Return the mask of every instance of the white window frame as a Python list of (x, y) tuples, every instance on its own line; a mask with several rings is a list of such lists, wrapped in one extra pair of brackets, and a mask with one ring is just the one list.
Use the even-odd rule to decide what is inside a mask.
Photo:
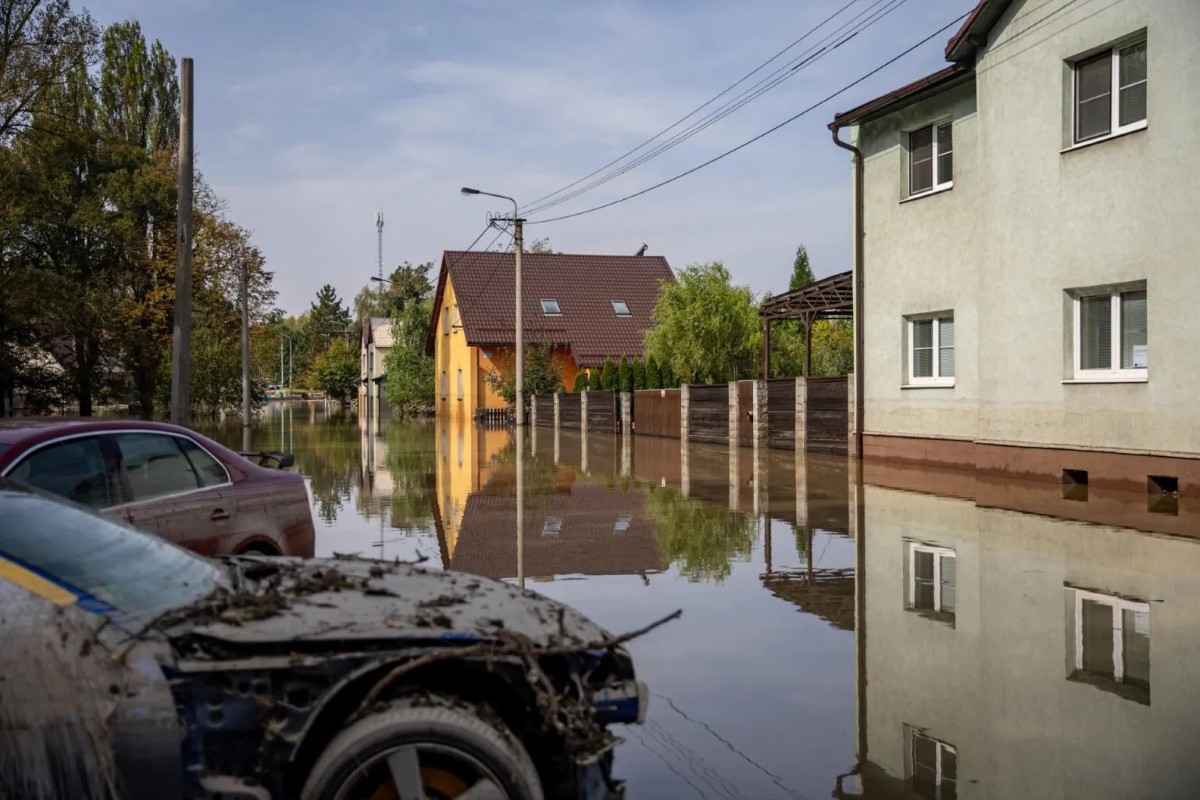
[[(957, 568), (956, 551), (952, 549), (918, 542), (909, 542), (909, 554), (908, 607), (915, 610), (931, 610), (938, 613), (955, 613), (942, 611), (941, 559), (945, 557), (955, 558)], [(933, 554), (933, 578), (934, 598), (933, 609), (918, 609), (915, 604), (916, 592), (916, 573), (915, 564), (916, 556), (918, 552)]]
[[(1146, 128), (1148, 123), (1148, 93), (1146, 115), (1143, 119), (1123, 126), (1119, 125), (1120, 113), (1120, 51), (1142, 44), (1147, 44), (1147, 38), (1144, 34), (1121, 41), (1107, 50), (1103, 49), (1074, 60), (1071, 64), (1071, 140), (1074, 146), (1085, 145), (1109, 139)], [(1109, 132), (1083, 139), (1079, 139), (1078, 118), (1078, 67), (1098, 57), (1103, 56), (1106, 52), (1111, 56), (1110, 69), (1111, 115)], [(1147, 77), (1143, 82), (1148, 84), (1149, 65), (1147, 62)]]
[[(910, 776), (916, 776), (916, 767), (915, 758), (916, 754), (915, 739), (920, 738), (935, 743), (935, 786), (940, 790), (944, 780), (943, 756), (944, 752), (953, 753), (957, 758), (957, 748), (943, 741), (927, 735), (909, 726), (909, 740), (908, 767)], [(957, 778), (953, 781), (957, 786)]]
[(1112, 610), (1113, 624), (1113, 666), (1115, 683), (1122, 684), (1124, 679), (1124, 656), (1123, 611), (1127, 610), (1149, 614), (1150, 610), (1149, 603), (1131, 600), (1117, 596), (1108, 595), (1072, 587), (1074, 598), (1075, 669), (1080, 672), (1086, 672), (1083, 665), (1084, 657), (1084, 644), (1082, 614), (1083, 601), (1088, 600), (1110, 606)]
[[(940, 376), (940, 337), (941, 319), (955, 320), (953, 311), (937, 313), (922, 314), (906, 317), (907, 327), (907, 359), (908, 365), (907, 386), (930, 386), (951, 387), (955, 386), (955, 376)], [(929, 377), (915, 376), (915, 349), (914, 322), (933, 321), (932, 359), (933, 375)], [(958, 339), (956, 326), (955, 331), (955, 373), (958, 365), (957, 343)]]
[[(946, 119), (910, 130), (906, 133), (907, 173), (906, 198), (914, 198), (953, 188), (953, 174), (949, 180), (941, 181), (939, 173), (939, 153), (938, 130), (943, 127), (947, 126), (951, 127), (951, 136), (953, 136), (953, 120)], [(918, 191), (912, 191), (912, 160), (913, 154), (911, 142), (912, 135), (928, 129), (931, 133), (932, 145), (932, 183), (930, 188)], [(953, 153), (953, 146), (949, 152)]]
[[(1120, 382), (1148, 382), (1149, 367), (1121, 369), (1120, 365), (1122, 352), (1121, 343), (1121, 294), (1126, 292), (1147, 291), (1147, 340), (1149, 328), (1149, 295), (1144, 282), (1121, 285), (1071, 290), (1073, 301), (1073, 382), (1097, 382), (1101, 383)], [(1110, 360), (1110, 369), (1082, 369), (1082, 298), (1110, 295)]]
[[(540, 302), (543, 314), (546, 316), (562, 316), (561, 306), (556, 298), (541, 298)], [(552, 303), (556, 311), (547, 311), (547, 303)]]

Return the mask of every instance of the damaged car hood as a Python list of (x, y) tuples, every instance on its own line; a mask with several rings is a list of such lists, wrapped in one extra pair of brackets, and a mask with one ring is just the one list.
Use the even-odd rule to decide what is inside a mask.
[(410, 563), (341, 558), (304, 561), (277, 557), (243, 557), (231, 560), (235, 589), (222, 589), (162, 620), (159, 627), (172, 638), (186, 636), (219, 640), (233, 645), (314, 644), (354, 641), (457, 640), (465, 643), (494, 640), (515, 633), (537, 646), (582, 646), (604, 641), (610, 634), (567, 606), (499, 581), (462, 573), (427, 569)]

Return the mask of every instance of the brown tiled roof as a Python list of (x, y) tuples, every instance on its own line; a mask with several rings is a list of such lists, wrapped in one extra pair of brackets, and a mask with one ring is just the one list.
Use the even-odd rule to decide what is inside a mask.
[(910, 102), (914, 102), (928, 91), (945, 88), (950, 84), (966, 80), (973, 76), (973, 68), (964, 64), (954, 64), (844, 112), (837, 113), (829, 127), (835, 129), (861, 121)]
[[(622, 256), (528, 253), (522, 257), (523, 309), (526, 342), (540, 341), (569, 346), (579, 366), (600, 366), (606, 357), (644, 355), (644, 333), (651, 325), (651, 314), (663, 281), (675, 281), (670, 266), (662, 256)], [(514, 258), (513, 253), (445, 251), (434, 306), (436, 315), (444, 289), (447, 270), (454, 287), (468, 345), (476, 346), (511, 346), (514, 341)], [(541, 299), (557, 299), (562, 315), (549, 317), (542, 312)], [(626, 318), (616, 315), (611, 301), (624, 300), (632, 314)], [(439, 320), (432, 319), (430, 342)]]
[[(654, 521), (646, 517), (644, 493), (635, 489), (628, 491), (579, 481), (569, 491), (531, 499), (524, 515), (524, 569), (527, 577), (549, 577), (559, 575), (633, 575), (655, 572), (661, 568)], [(468, 497), (455, 547), (449, 558), (448, 568), (494, 578), (516, 577), (515, 502), (514, 495), (474, 494)], [(614, 531), (619, 519), (628, 528), (622, 532)]]

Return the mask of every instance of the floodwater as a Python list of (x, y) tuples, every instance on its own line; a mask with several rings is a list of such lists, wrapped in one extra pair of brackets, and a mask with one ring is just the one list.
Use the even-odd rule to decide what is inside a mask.
[[(429, 559), (432, 564), (515, 582), (572, 605), (615, 633), (632, 630), (681, 608), (684, 616), (629, 644), (637, 669), (653, 693), (647, 723), (621, 729), (615, 772), (629, 783), (629, 798), (1070, 798), (1179, 798), (1200, 796), (1200, 765), (1191, 747), (1200, 735), (1200, 603), (1200, 548), (1187, 500), (1083, 494), (1072, 488), (986, 483), (967, 476), (868, 465), (858, 477), (843, 458), (723, 447), (648, 437), (595, 436), (536, 427), (523, 440), (523, 526), (518, 548), (516, 443), (510, 432), (455, 420), (413, 422), (324, 413), (319, 405), (272, 406), (252, 435), (253, 448), (291, 451), (309, 483), (317, 526), (317, 553)], [(241, 428), (205, 431), (240, 448)]]

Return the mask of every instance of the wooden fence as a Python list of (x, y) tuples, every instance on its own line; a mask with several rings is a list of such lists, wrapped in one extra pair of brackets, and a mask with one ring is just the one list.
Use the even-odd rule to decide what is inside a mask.
[(620, 417), (618, 407), (619, 398), (616, 392), (609, 390), (605, 391), (588, 391), (587, 396), (587, 425), (589, 433), (612, 433), (619, 432), (619, 423)]
[(560, 405), (560, 426), (567, 429), (580, 429), (581, 423), (581, 394), (562, 394), (559, 399)]
[(729, 443), (729, 392), (727, 383), (715, 386), (697, 385), (689, 385), (689, 417), (688, 422), (689, 440), (725, 444)]
[(796, 378), (782, 378), (767, 381), (767, 410), (768, 414), (766, 436), (768, 447), (794, 450), (796, 437)]
[(847, 403), (847, 377), (813, 378), (807, 381), (806, 426), (807, 441), (806, 450), (841, 455), (847, 454), (847, 446), (849, 417)]
[(680, 389), (654, 389), (652, 390), (638, 390), (633, 393), (633, 420), (634, 430), (637, 434), (667, 437), (678, 439), (681, 431)]
[(553, 427), (555, 423), (554, 416), (554, 401), (555, 395), (549, 394), (547, 395), (533, 395), (533, 402), (536, 418), (536, 424), (540, 427)]

